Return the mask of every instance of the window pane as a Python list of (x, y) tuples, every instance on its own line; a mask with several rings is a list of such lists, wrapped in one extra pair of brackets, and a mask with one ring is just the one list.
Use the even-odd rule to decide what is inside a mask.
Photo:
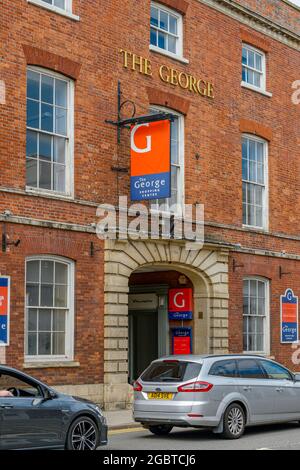
[(50, 307), (54, 306), (53, 305), (53, 286), (51, 285), (42, 285), (41, 288), (41, 306)]
[(32, 99), (39, 100), (39, 88), (40, 74), (32, 71), (28, 69), (27, 76), (27, 97)]
[(65, 333), (53, 333), (53, 354), (56, 355), (64, 355), (65, 353)]
[(247, 66), (247, 49), (244, 47), (243, 46), (242, 53), (242, 64), (246, 64)]
[(29, 306), (38, 306), (39, 304), (39, 289), (38, 285), (27, 284), (26, 288), (27, 304)]
[(65, 0), (54, 0), (54, 5), (59, 8), (65, 9)]
[(67, 265), (60, 263), (55, 263), (55, 283), (58, 284), (62, 284), (67, 285), (68, 281), (68, 269)]
[(67, 307), (67, 287), (65, 286), (55, 286), (55, 307)]
[(42, 74), (41, 79), (41, 101), (51, 104), (53, 104), (54, 98), (54, 79), (51, 77)]
[(168, 14), (165, 12), (161, 10), (160, 11), (160, 20), (159, 24), (160, 28), (166, 30), (164, 31), (168, 31)]
[(39, 102), (33, 101), (29, 99), (27, 101), (27, 126), (30, 127), (39, 129)]
[(50, 332), (51, 330), (51, 310), (39, 310), (39, 332), (43, 331)]
[(27, 130), (26, 147), (26, 155), (27, 157), (36, 158), (37, 156), (37, 133), (32, 131)]
[(159, 32), (158, 33), (158, 47), (163, 48), (161, 49), (166, 49), (166, 34)]
[(51, 163), (47, 163), (42, 161), (40, 161), (39, 168), (40, 169), (39, 174), (39, 187), (45, 189), (52, 189), (51, 186)]
[(39, 333), (38, 338), (38, 354), (41, 355), (50, 355), (51, 353), (51, 333)]
[(34, 159), (27, 159), (26, 164), (26, 184), (29, 186), (33, 187), (37, 187), (37, 161)]
[(151, 7), (151, 21), (150, 19), (151, 25), (158, 27), (158, 9), (154, 7)]
[(242, 81), (247, 82), (248, 82), (247, 75), (247, 69), (243, 67), (242, 70)]
[(242, 161), (242, 177), (244, 180), (248, 180), (249, 179), (248, 166), (248, 160), (247, 160), (243, 158)]
[(61, 108), (55, 108), (55, 131), (57, 134), (66, 135), (67, 133), (67, 112), (65, 109)]
[(169, 31), (172, 33), (177, 35), (177, 18), (171, 15), (169, 15)]
[(58, 192), (65, 192), (66, 189), (65, 184), (65, 166), (63, 165), (57, 164), (59, 165), (54, 164), (53, 169), (53, 190), (57, 191)]
[(41, 103), (41, 129), (46, 131), (49, 132), (53, 132), (53, 106)]
[(39, 136), (39, 158), (51, 161), (52, 147), (52, 137), (48, 135), (40, 133)]
[(34, 282), (38, 283), (39, 281), (39, 261), (35, 260), (33, 261), (28, 261), (26, 264), (26, 281), (29, 282)]
[(54, 280), (54, 262), (46, 260), (42, 260), (41, 263), (41, 283), (44, 284), (52, 284)]
[(157, 46), (158, 39), (156, 38), (158, 38), (157, 33), (158, 35), (157, 31), (151, 28), (150, 39), (150, 44), (151, 44), (155, 46)]
[(55, 104), (66, 108), (67, 106), (67, 82), (65, 82), (61, 80), (56, 80), (55, 85)]
[(37, 309), (29, 309), (28, 314), (28, 331), (37, 331)]
[(27, 342), (28, 340), (27, 353), (29, 355), (36, 355), (37, 353), (37, 333), (29, 333)]
[(176, 53), (176, 38), (172, 37), (173, 36), (168, 36), (168, 48), (169, 52)]
[(248, 66), (252, 67), (253, 69), (255, 66), (255, 61), (254, 63), (255, 59), (254, 52), (250, 50), (248, 50)]
[(65, 164), (65, 154), (66, 140), (63, 138), (55, 137), (54, 140), (54, 162), (61, 163)]
[(65, 311), (55, 310), (54, 309), (53, 316), (53, 331), (60, 332), (65, 332), (65, 321), (66, 315)]
[(262, 71), (262, 56), (260, 54), (256, 54), (255, 59), (255, 67), (257, 70)]

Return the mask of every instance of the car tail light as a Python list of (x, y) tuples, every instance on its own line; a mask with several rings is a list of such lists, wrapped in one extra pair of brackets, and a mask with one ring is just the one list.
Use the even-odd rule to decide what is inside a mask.
[(206, 382), (196, 381), (197, 382), (192, 382), (178, 387), (178, 392), (207, 392), (211, 390), (213, 386), (214, 385)]
[(142, 385), (137, 381), (135, 382), (134, 382), (133, 386), (133, 390), (139, 392), (141, 392), (143, 389)]

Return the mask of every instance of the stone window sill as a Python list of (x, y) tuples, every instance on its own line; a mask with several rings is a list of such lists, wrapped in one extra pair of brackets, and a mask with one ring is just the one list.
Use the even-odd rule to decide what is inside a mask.
[(158, 53), (166, 56), (170, 58), (185, 64), (189, 64), (189, 60), (185, 58), (169, 52), (161, 48), (151, 45), (149, 46), (150, 51)]
[(76, 367), (80, 367), (80, 362), (72, 361), (63, 361), (59, 362), (26, 362), (23, 364), (23, 368), (26, 369), (34, 369), (53, 368), (65, 368)]

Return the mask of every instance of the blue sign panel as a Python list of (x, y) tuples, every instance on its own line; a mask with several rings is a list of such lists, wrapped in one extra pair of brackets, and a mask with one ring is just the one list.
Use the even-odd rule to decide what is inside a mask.
[(0, 346), (5, 346), (9, 345), (9, 319), (10, 297), (10, 278), (7, 276), (0, 276)]
[(1, 315), (0, 318), (0, 346), (4, 344), (5, 345), (7, 344), (8, 332), (8, 317), (6, 316)]
[(131, 200), (137, 200), (135, 201), (144, 200), (166, 198), (170, 197), (170, 173), (169, 172), (165, 173), (140, 176), (131, 176)]
[(298, 297), (294, 295), (292, 289), (287, 289), (284, 295), (281, 296), (281, 343), (289, 343), (298, 342)]
[(185, 312), (169, 312), (169, 320), (192, 320), (193, 316), (193, 314), (191, 311), (187, 311)]

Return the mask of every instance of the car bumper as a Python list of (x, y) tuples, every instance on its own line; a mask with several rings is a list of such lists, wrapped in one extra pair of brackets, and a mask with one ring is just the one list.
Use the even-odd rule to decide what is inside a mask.
[(99, 440), (99, 446), (102, 446), (107, 445), (108, 441), (108, 427), (106, 423), (106, 422), (101, 424)]
[(134, 421), (147, 425), (153, 424), (151, 425), (160, 424), (167, 424), (180, 427), (215, 427), (219, 425), (219, 420), (216, 416), (212, 416), (194, 417), (187, 414), (177, 413), (164, 413), (162, 412), (158, 413), (139, 411), (134, 411), (133, 416)]

